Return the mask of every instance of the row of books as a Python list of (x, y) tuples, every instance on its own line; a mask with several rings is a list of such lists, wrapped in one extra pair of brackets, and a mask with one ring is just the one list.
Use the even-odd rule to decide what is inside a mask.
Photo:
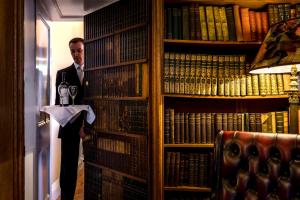
[(97, 136), (96, 141), (92, 142), (88, 145), (85, 146), (85, 160), (105, 167), (137, 177), (141, 178), (146, 179), (148, 174), (147, 161), (147, 138), (144, 136), (138, 136), (140, 137), (125, 135), (118, 135), (102, 133), (97, 132)]
[(85, 179), (84, 186), (84, 199), (95, 200), (102, 200), (101, 196), (102, 192), (102, 169), (98, 167), (85, 163), (84, 166), (84, 181)]
[(145, 95), (147, 84), (145, 83), (148, 79), (147, 78), (147, 64), (138, 63), (140, 64), (125, 65), (118, 67), (102, 69), (93, 70), (85, 72), (85, 78), (86, 84), (85, 91), (85, 95), (89, 97), (134, 97), (141, 96)]
[(206, 5), (192, 4), (190, 5), (185, 5), (178, 7), (169, 7), (165, 8), (165, 38), (170, 39), (197, 40), (208, 40), (212, 41), (216, 40), (221, 41), (261, 41), (268, 30), (268, 15), (266, 11), (249, 11), (249, 8), (240, 8), (239, 5), (230, 5), (224, 6)]
[(282, 133), (289, 133), (288, 120), (289, 122), (288, 111), (280, 111), (264, 113), (189, 113), (177, 112), (173, 109), (165, 109), (164, 114), (164, 144), (176, 144), (187, 143), (192, 144), (197, 143), (210, 144), (214, 143), (215, 136), (218, 130), (233, 130), (257, 132)]
[(184, 94), (216, 96), (230, 96), (275, 95), (283, 95), (285, 91), (289, 89), (290, 78), (290, 74), (248, 74), (246, 73), (248, 66), (246, 66), (244, 55), (217, 55), (195, 54), (165, 52), (164, 57), (163, 80), (164, 93), (179, 94)]
[(148, 101), (128, 100), (118, 100), (114, 101), (97, 99), (92, 103), (92, 107), (97, 117), (94, 123), (94, 127), (97, 131), (106, 132), (118, 132), (138, 134), (143, 135), (147, 135), (148, 129)]
[(122, 32), (120, 35), (120, 62), (127, 62), (135, 60), (144, 59), (147, 57), (148, 45), (148, 31), (145, 25), (143, 27), (131, 30), (126, 32)]
[(208, 153), (196, 153), (174, 152), (167, 152), (166, 155), (164, 167), (165, 167), (165, 173), (164, 175), (165, 179), (164, 186), (191, 186), (206, 187), (210, 187), (212, 179), (210, 179), (211, 171), (212, 170), (211, 165), (211, 155)]
[(85, 199), (94, 200), (100, 200), (123, 199), (132, 200), (136, 199), (143, 200), (147, 200), (148, 193), (147, 192), (147, 184), (132, 179), (124, 176), (116, 172), (103, 168), (91, 165), (89, 163), (85, 163), (85, 194), (84, 192)]
[(184, 192), (186, 193), (182, 192), (178, 193), (180, 194), (176, 193), (170, 194), (166, 194), (164, 199), (167, 200), (211, 200), (210, 195), (208, 194), (205, 195), (204, 193), (198, 194), (199, 193), (194, 193), (188, 192), (190, 193)]
[(121, 32), (119, 35), (114, 35), (106, 37), (96, 40), (91, 43), (91, 42), (86, 43), (85, 47), (85, 51), (86, 69), (98, 67), (103, 67), (116, 64), (138, 60), (145, 59), (147, 58), (148, 44), (148, 32), (146, 26), (142, 26), (137, 28), (131, 29), (125, 32)]
[(86, 43), (85, 46), (85, 55), (86, 69), (102, 66), (110, 65), (114, 64), (115, 60), (116, 60), (117, 56), (120, 52), (117, 51), (114, 46), (115, 41), (113, 35), (109, 37), (103, 38), (93, 42), (94, 43)]
[(131, 0), (125, 3), (121, 1), (108, 6), (104, 9), (100, 10), (84, 16), (84, 21), (85, 21), (84, 25), (85, 39), (87, 40), (99, 37), (108, 34), (116, 32), (123, 29), (137, 24), (146, 23), (148, 19), (147, 18), (149, 11), (148, 1), (142, 0)]
[(291, 5), (290, 3), (282, 3), (280, 4), (269, 4), (267, 7), (269, 19), (269, 24), (271, 25), (281, 21), (290, 19), (291, 18), (300, 17), (300, 4)]
[(147, 200), (149, 195), (148, 194), (148, 184), (143, 183), (129, 178), (128, 177), (124, 177), (123, 180), (123, 199), (126, 200), (137, 200), (135, 199), (142, 200)]
[(269, 26), (280, 21), (300, 16), (300, 4), (296, 4), (293, 6), (287, 2), (283, 4), (269, 4), (266, 11), (259, 11), (250, 9), (246, 7), (239, 7), (239, 5), (218, 6), (212, 5), (200, 5), (198, 4), (184, 5), (180, 7), (167, 7), (165, 10), (165, 38), (169, 39), (200, 40), (208, 40), (215, 41), (213, 40), (226, 41), (230, 40), (237, 41), (262, 41), (268, 30)]

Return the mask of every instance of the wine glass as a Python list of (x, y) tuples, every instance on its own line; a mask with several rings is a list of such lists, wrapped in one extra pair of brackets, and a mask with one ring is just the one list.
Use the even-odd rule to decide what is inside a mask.
[(71, 95), (72, 101), (72, 105), (74, 105), (74, 100), (77, 94), (77, 86), (72, 85), (70, 86), (69, 86), (68, 90), (70, 97)]

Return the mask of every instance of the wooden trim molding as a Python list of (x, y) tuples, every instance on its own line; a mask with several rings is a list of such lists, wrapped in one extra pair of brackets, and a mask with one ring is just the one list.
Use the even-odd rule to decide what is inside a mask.
[(13, 0), (11, 1), (2, 1), (0, 4), (0, 42), (2, 46), (0, 53), (0, 89), (1, 93), (0, 104), (1, 109), (0, 116), (0, 130), (1, 134), (0, 147), (0, 175), (1, 179), (0, 188), (0, 199), (24, 200), (24, 102), (24, 85), (23, 81), (24, 77), (23, 73), (24, 65), (24, 52), (23, 48), (24, 44), (24, 24), (24, 0)]
[(152, 24), (151, 29), (152, 35), (151, 42), (152, 40), (151, 51), (152, 64), (151, 71), (151, 79), (150, 83), (151, 87), (151, 92), (149, 96), (151, 97), (152, 111), (151, 121), (152, 127), (151, 135), (152, 149), (152, 181), (152, 199), (159, 200), (163, 199), (163, 142), (162, 144), (163, 138), (163, 123), (162, 115), (163, 107), (162, 103), (161, 80), (161, 73), (163, 45), (163, 15), (163, 0), (152, 0)]

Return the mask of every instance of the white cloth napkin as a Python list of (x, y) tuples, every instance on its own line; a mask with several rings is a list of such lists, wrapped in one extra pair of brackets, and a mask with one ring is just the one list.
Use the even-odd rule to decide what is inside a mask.
[(87, 111), (86, 121), (90, 124), (95, 120), (95, 115), (92, 109), (89, 105), (72, 105), (63, 107), (58, 105), (55, 105), (51, 106), (43, 106), (40, 110), (41, 112), (45, 112), (49, 114), (63, 127), (77, 115), (82, 111), (84, 110)]

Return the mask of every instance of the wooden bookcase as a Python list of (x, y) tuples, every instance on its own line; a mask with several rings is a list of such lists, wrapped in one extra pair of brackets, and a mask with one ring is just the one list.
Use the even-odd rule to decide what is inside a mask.
[[(284, 111), (286, 115), (289, 109), (289, 103), (287, 94), (265, 94), (261, 95), (261, 90), (259, 94), (233, 95), (214, 95), (186, 94), (165, 91), (165, 66), (170, 64), (165, 62), (165, 53), (174, 53), (174, 68), (176, 68), (176, 53), (188, 55), (188, 54), (215, 55), (245, 55), (246, 59), (244, 65), (248, 66), (254, 58), (261, 44), (263, 37), (259, 40), (249, 41), (239, 41), (235, 40), (223, 41), (215, 41), (196, 39), (168, 38), (166, 32), (169, 26), (164, 23), (168, 20), (168, 14), (165, 13), (167, 8), (173, 8), (180, 9), (184, 6), (199, 5), (206, 7), (211, 5), (220, 7), (224, 6), (237, 5), (241, 8), (245, 7), (258, 12), (268, 11), (268, 4), (290, 4), (292, 8), (300, 1), (282, 1), (268, 0), (264, 1), (256, 0), (213, 0), (154, 0), (152, 3), (152, 34), (152, 60), (153, 68), (151, 76), (152, 81), (152, 96), (151, 101), (153, 105), (152, 115), (153, 145), (153, 199), (182, 199), (186, 198), (205, 199), (209, 199), (213, 189), (213, 180), (212, 171), (208, 171), (208, 186), (201, 186), (196, 181), (196, 184), (176, 182), (176, 177), (172, 185), (168, 182), (170, 170), (175, 170), (175, 176), (179, 171), (179, 181), (181, 177), (181, 169), (175, 168), (178, 164), (181, 168), (181, 155), (188, 154), (207, 154), (213, 157), (213, 142), (207, 143), (192, 144), (188, 142), (176, 141), (176, 133), (174, 142), (166, 142), (165, 132), (168, 125), (166, 122), (166, 110), (170, 108), (176, 113), (232, 113), (272, 113)], [(173, 76), (180, 74), (174, 70)], [(168, 162), (174, 158), (173, 164)], [(176, 160), (180, 158), (179, 162)]]
[[(85, 194), (87, 199), (139, 199), (153, 199), (157, 200), (166, 199), (183, 199), (187, 197), (199, 199), (209, 199), (213, 190), (213, 165), (211, 161), (213, 157), (214, 139), (216, 132), (215, 122), (208, 125), (211, 129), (211, 134), (208, 140), (175, 142), (170, 142), (165, 133), (166, 127), (170, 127), (170, 119), (166, 117), (167, 111), (188, 116), (190, 112), (193, 120), (187, 120), (186, 124), (196, 124), (195, 115), (199, 124), (199, 114), (207, 121), (206, 115), (213, 119), (217, 114), (228, 115), (251, 113), (264, 113), (284, 111), (288, 111), (289, 105), (287, 94), (270, 94), (266, 95), (254, 94), (205, 95), (197, 92), (165, 92), (165, 80), (166, 53), (176, 55), (200, 55), (211, 56), (215, 66), (219, 66), (219, 61), (213, 60), (213, 56), (222, 57), (231, 56), (233, 60), (231, 64), (234, 69), (240, 69), (238, 62), (247, 67), (252, 60), (260, 47), (261, 41), (243, 41), (231, 40), (227, 41), (171, 38), (166, 37), (165, 10), (174, 7), (180, 9), (184, 6), (224, 6), (237, 5), (261, 12), (268, 9), (267, 5), (289, 3), (293, 6), (300, 2), (295, 0), (289, 1), (233, 0), (129, 0), (118, 2), (88, 15), (84, 18), (86, 43), (85, 47), (86, 61), (86, 102), (92, 106), (95, 111), (97, 119), (94, 127), (90, 129), (91, 137), (85, 144)], [(246, 69), (240, 74), (247, 76)], [(192, 170), (196, 166), (201, 166), (196, 170)], [(242, 60), (235, 62), (236, 57)], [(176, 60), (172, 66), (176, 68)], [(181, 165), (186, 168), (176, 168)], [(172, 173), (175, 177), (166, 175)], [(196, 60), (195, 68), (199, 65)], [(188, 165), (184, 163), (194, 163)]]
[(149, 102), (149, 72), (151, 68), (149, 57), (150, 6), (148, 0), (131, 0), (129, 1), (121, 1), (89, 14), (84, 17), (85, 55), (85, 100), (87, 104), (91, 105), (96, 115), (96, 119), (93, 125), (89, 130), (90, 134), (83, 144), (85, 157), (85, 199), (109, 200), (114, 199), (147, 199), (151, 198), (150, 185), (150, 167), (149, 128), (149, 114), (151, 110)]

